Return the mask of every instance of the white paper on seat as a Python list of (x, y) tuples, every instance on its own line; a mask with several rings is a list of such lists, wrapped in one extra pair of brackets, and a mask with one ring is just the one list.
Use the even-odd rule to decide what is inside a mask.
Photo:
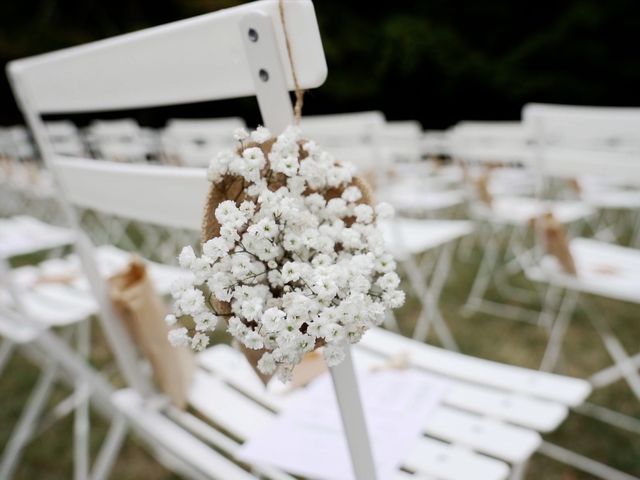
[[(271, 464), (293, 474), (320, 480), (353, 480), (354, 478), (330, 375), (325, 373), (308, 387), (296, 393), (296, 398), (263, 430), (244, 444), (238, 452), (237, 459), (257, 464)], [(446, 381), (412, 370), (384, 370), (375, 372), (360, 370), (358, 377), (379, 480), (391, 479), (399, 466), (418, 439), (430, 414), (442, 397), (447, 385)]]

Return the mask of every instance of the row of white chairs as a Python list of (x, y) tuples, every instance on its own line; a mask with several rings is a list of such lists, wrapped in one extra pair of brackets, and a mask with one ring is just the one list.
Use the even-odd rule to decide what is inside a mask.
[[(29, 352), (35, 349), (49, 356), (41, 364), (48, 384), (57, 376), (46, 368), (55, 365), (100, 411), (112, 419), (111, 429), (89, 475), (86, 402), (79, 402), (76, 413), (75, 478), (105, 478), (128, 429), (134, 430), (158, 460), (189, 478), (243, 479), (256, 477), (291, 480), (292, 476), (270, 465), (245, 465), (235, 460), (236, 449), (286, 404), (286, 399), (264, 388), (236, 352), (225, 345), (215, 345), (198, 356), (198, 371), (188, 399), (198, 416), (171, 408), (156, 391), (106, 296), (104, 277), (126, 261), (127, 254), (112, 247), (93, 248), (81, 227), (75, 207), (89, 208), (112, 215), (166, 227), (198, 231), (207, 185), (204, 169), (73, 159), (55, 153), (40, 115), (51, 113), (122, 109), (256, 95), (266, 126), (277, 132), (294, 120), (287, 91), (294, 87), (276, 0), (265, 0), (222, 11), (50, 55), (13, 62), (9, 68), (12, 84), (47, 165), (56, 178), (57, 192), (72, 233), (76, 254), (62, 258), (54, 268), (72, 271), (72, 281), (51, 286), (37, 280), (46, 264), (2, 276), (11, 284), (2, 312), (5, 342)], [(449, 380), (452, 386), (441, 406), (425, 424), (424, 434), (403, 460), (395, 478), (488, 479), (523, 478), (528, 460), (543, 445), (541, 433), (552, 431), (590, 394), (590, 385), (583, 380), (494, 363), (429, 346), (384, 330), (373, 330), (354, 351), (355, 362), (368, 366), (406, 352), (411, 368), (428, 371)], [(86, 330), (77, 353), (59, 337), (53, 312), (72, 319), (69, 308), (82, 305), (84, 317), (96, 314), (128, 386), (118, 391), (86, 361)], [(301, 88), (315, 88), (325, 80), (326, 66), (312, 3), (306, 0), (284, 2), (294, 63)], [(16, 426), (10, 447), (3, 452), (2, 468), (10, 474), (43, 406), (41, 387)], [(356, 425), (344, 422), (358, 479), (374, 479), (360, 473), (372, 467), (365, 453), (368, 442)], [(165, 291), (167, 279), (184, 274), (179, 269), (150, 263), (157, 290)], [(345, 419), (358, 419), (359, 412), (352, 383), (337, 388), (338, 399), (348, 397)], [(407, 240), (412, 242), (436, 228), (425, 224), (422, 231), (410, 230)], [(332, 372), (335, 379), (349, 379), (344, 370)], [(406, 254), (405, 243), (398, 242), (399, 260)], [(41, 235), (31, 234), (31, 238), (49, 238), (44, 229)], [(246, 61), (238, 61), (238, 52), (246, 52)], [(94, 74), (97, 65), (104, 74), (97, 78)], [(20, 326), (30, 334), (17, 335)], [(126, 74), (127, 84), (118, 81)]]

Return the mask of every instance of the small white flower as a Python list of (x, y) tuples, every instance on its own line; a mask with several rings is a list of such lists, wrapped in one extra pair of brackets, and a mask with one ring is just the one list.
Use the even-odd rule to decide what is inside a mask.
[(400, 279), (395, 272), (388, 272), (379, 278), (376, 282), (377, 285), (385, 291), (395, 289), (400, 283)]
[(356, 202), (362, 198), (362, 193), (360, 189), (356, 186), (350, 186), (344, 190), (341, 196), (345, 201), (352, 203)]
[(176, 302), (181, 311), (188, 315), (196, 315), (202, 312), (204, 308), (205, 300), (202, 291), (192, 288), (182, 292)]
[(205, 349), (208, 345), (210, 340), (208, 336), (201, 332), (196, 332), (191, 340), (191, 348), (196, 351), (201, 351)]
[(245, 140), (249, 137), (249, 134), (246, 129), (241, 127), (242, 128), (236, 128), (233, 133), (233, 136), (235, 140), (241, 142)]
[(273, 374), (277, 367), (276, 362), (272, 354), (268, 353), (264, 353), (258, 362), (257, 366), (260, 372), (266, 375)]
[(354, 212), (356, 216), (356, 221), (358, 222), (367, 224), (373, 222), (373, 209), (369, 205), (361, 204), (355, 207)]
[(377, 204), (375, 209), (376, 211), (376, 215), (381, 219), (388, 219), (394, 216), (394, 209), (390, 204), (385, 202), (380, 202), (382, 203)]
[(251, 140), (257, 143), (261, 144), (269, 140), (272, 136), (269, 130), (262, 126), (258, 126), (256, 130), (251, 133)]
[(203, 244), (203, 252), (208, 258), (212, 262), (214, 262), (226, 255), (228, 252), (228, 245), (226, 241), (221, 237), (217, 237), (209, 240)]
[(181, 328), (173, 329), (169, 331), (168, 335), (168, 339), (171, 345), (175, 347), (182, 346), (186, 346), (189, 344), (190, 340), (188, 336), (188, 330), (182, 326)]
[(196, 259), (195, 252), (191, 246), (185, 246), (181, 251), (178, 257), (178, 262), (181, 267), (186, 269), (190, 268), (193, 263)]
[(341, 363), (344, 359), (346, 354), (343, 346), (328, 344), (323, 350), (323, 355), (327, 364), (327, 366), (332, 367), (337, 365)]
[(177, 323), (177, 319), (175, 315), (173, 314), (169, 314), (165, 316), (165, 322), (168, 326), (172, 326), (176, 324)]
[(246, 347), (250, 349), (257, 350), (263, 348), (264, 344), (262, 337), (258, 333), (254, 331), (249, 330), (244, 336), (241, 340)]

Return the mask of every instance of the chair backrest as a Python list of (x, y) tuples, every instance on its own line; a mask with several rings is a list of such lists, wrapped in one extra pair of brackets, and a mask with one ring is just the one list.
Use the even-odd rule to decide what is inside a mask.
[[(60, 191), (67, 219), (79, 233), (80, 229), (74, 210), (69, 206), (75, 203), (112, 209), (101, 202), (105, 200), (102, 174), (107, 174), (89, 162), (78, 163), (56, 156), (50, 144), (41, 118), (41, 114), (114, 110), (175, 104), (256, 95), (265, 126), (277, 134), (294, 120), (288, 90), (295, 88), (278, 0), (262, 0), (237, 7), (81, 46), (11, 62), (7, 68), (13, 90), (46, 161), (62, 187)], [(327, 68), (313, 5), (310, 0), (285, 0), (283, 8), (292, 58), (300, 88), (309, 89), (321, 85), (326, 77)], [(79, 251), (83, 265), (103, 313), (100, 318), (121, 369), (130, 384), (144, 393), (150, 391), (149, 380), (137, 366), (133, 345), (115, 316), (105, 285), (99, 274), (91, 248), (85, 236), (79, 235)], [(154, 210), (163, 213), (177, 209), (193, 212), (194, 207), (182, 188), (168, 195), (163, 189), (173, 188), (167, 176), (139, 175), (132, 173), (125, 184), (131, 186), (137, 179), (150, 189), (151, 178), (157, 180), (159, 187), (153, 187), (153, 193), (164, 192), (149, 198)], [(91, 177), (94, 187), (99, 181), (99, 188), (88, 190), (78, 184)], [(136, 201), (142, 205), (147, 192), (138, 184)], [(109, 194), (115, 197), (126, 190), (119, 186)], [(204, 190), (200, 190), (202, 197), (198, 203), (204, 203)]]
[(327, 149), (339, 159), (348, 160), (362, 169), (378, 169), (384, 160), (379, 148), (380, 136), (385, 126), (385, 118), (383, 113), (378, 111), (370, 111), (368, 112), (361, 112), (308, 116), (303, 117), (301, 121), (301, 127), (304, 135), (313, 139)]
[(520, 122), (499, 122), (489, 121), (485, 122), (471, 121), (457, 123), (449, 132), (449, 139), (452, 157), (462, 161), (483, 163), (488, 162), (521, 163), (527, 164), (531, 161), (530, 141), (528, 132)]
[(244, 119), (237, 117), (229, 118), (195, 119), (172, 119), (168, 121), (166, 127), (161, 134), (161, 141), (164, 155), (170, 161), (188, 166), (206, 166), (214, 156), (216, 152), (224, 148), (230, 148), (233, 144), (233, 138), (229, 135), (234, 129), (245, 127)]
[(416, 121), (388, 121), (384, 127), (380, 137), (380, 141), (384, 154), (392, 163), (399, 162), (416, 162), (420, 160), (422, 155), (422, 140), (423, 132), (421, 124)]
[(68, 158), (56, 160), (56, 169), (61, 188), (65, 191), (67, 199), (75, 205), (123, 218), (170, 228), (185, 229), (196, 231), (200, 229), (203, 210), (208, 188), (205, 169), (111, 162), (107, 161)]
[(78, 128), (73, 122), (64, 120), (58, 121), (50, 121), (45, 124), (48, 136), (55, 153), (62, 155), (77, 156), (85, 156), (87, 153), (82, 137)]
[(640, 108), (593, 107), (537, 104), (527, 104), (523, 109), (523, 122), (533, 140), (534, 155), (544, 175), (575, 177), (583, 175), (625, 176), (631, 183), (640, 184)]

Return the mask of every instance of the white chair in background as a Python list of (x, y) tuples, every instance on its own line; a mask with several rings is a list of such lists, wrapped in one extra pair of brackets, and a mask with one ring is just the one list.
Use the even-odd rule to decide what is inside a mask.
[[(263, 1), (68, 50), (65, 56), (53, 54), (11, 63), (10, 71), (13, 85), (50, 167), (58, 175), (66, 201), (153, 223), (197, 229), (207, 188), (205, 170), (67, 159), (54, 156), (47, 141), (39, 115), (48, 111), (116, 109), (257, 94), (266, 125), (276, 132), (293, 119), (285, 85), (292, 86), (277, 1)], [(408, 350), (413, 368), (430, 370), (452, 379), (454, 386), (433, 422), (425, 427), (431, 437), (422, 439), (403, 465), (416, 474), (448, 479), (484, 479), (521, 478), (528, 458), (540, 444), (539, 431), (554, 430), (565, 417), (569, 406), (579, 405), (590, 392), (584, 381), (487, 362), (443, 351), (379, 330), (373, 330), (356, 350), (357, 358), (388, 358)], [(250, 476), (200, 441), (201, 437), (233, 459), (238, 443), (255, 433), (281, 404), (246, 374), (243, 362), (222, 367), (222, 357), (237, 361), (237, 355), (222, 345), (204, 352), (199, 358), (201, 366), (191, 393), (190, 403), (212, 422), (237, 437), (235, 441), (191, 414), (176, 411), (152, 401), (146, 376), (138, 369), (129, 341), (113, 315), (87, 241), (82, 235), (80, 253), (100, 307), (103, 326), (132, 388), (115, 393), (110, 402), (149, 445), (180, 462), (181, 469), (195, 478), (245, 479)], [(303, 89), (322, 84), (326, 71), (314, 13), (310, 1), (284, 2), (294, 62)], [(255, 471), (269, 478), (292, 479), (288, 474), (263, 466), (255, 466)], [(354, 453), (355, 464), (364, 469), (369, 464), (361, 449)], [(351, 378), (334, 371), (339, 394)], [(97, 63), (108, 67), (97, 83), (92, 74)], [(128, 80), (126, 89), (117, 88), (122, 74), (125, 67)], [(373, 472), (360, 470), (357, 478), (375, 479)], [(357, 407), (346, 407), (352, 420), (359, 418)], [(71, 65), (75, 76), (72, 88), (68, 80)], [(366, 444), (366, 439), (358, 438), (356, 448)], [(412, 478), (405, 472), (398, 472), (397, 478)], [(247, 62), (237, 62), (237, 56), (246, 56)], [(76, 220), (69, 210), (69, 220)]]
[[(12, 270), (9, 262), (13, 257), (47, 253), (51, 255), (73, 244), (76, 235), (70, 230), (45, 224), (31, 217), (18, 216), (0, 220), (0, 346), (0, 373), (5, 368), (13, 352), (19, 350), (30, 357), (41, 370), (40, 376), (29, 397), (0, 456), (0, 478), (7, 479), (11, 478), (20, 459), (23, 448), (32, 440), (42, 413), (50, 399), (53, 386), (60, 375), (60, 365), (53, 359), (43, 359), (32, 353), (41, 342), (40, 332), (44, 330), (63, 329), (62, 335), (75, 334), (75, 345), (82, 357), (88, 355), (89, 345), (89, 317), (94, 311), (93, 302), (79, 302), (59, 294), (58, 284), (52, 275), (51, 268), (55, 263), (55, 259), (46, 260), (36, 266), (31, 265)], [(80, 452), (88, 448), (88, 436), (83, 430), (88, 421), (87, 400), (81, 384), (76, 384), (72, 395), (58, 406), (69, 404), (76, 406), (70, 410), (75, 413), (74, 452)], [(82, 460), (74, 453), (74, 460)], [(22, 321), (15, 321), (14, 316)]]
[(64, 120), (58, 121), (50, 121), (45, 123), (49, 138), (55, 153), (60, 155), (79, 156), (87, 156), (88, 152), (83, 140), (79, 129), (73, 122)]
[(149, 129), (142, 129), (136, 120), (128, 118), (115, 120), (94, 120), (86, 130), (86, 138), (96, 158), (126, 162), (146, 162), (158, 152), (157, 139), (155, 133)]
[[(401, 166), (412, 167), (419, 166), (421, 129), (417, 122), (386, 123), (381, 112), (358, 112), (304, 117), (301, 122), (304, 133), (332, 152), (339, 159), (345, 159), (357, 165), (366, 178), (372, 182), (376, 201), (386, 200), (396, 207), (400, 207), (400, 215), (406, 210), (393, 201), (398, 198), (389, 192), (398, 191), (422, 212), (434, 208), (434, 198), (450, 193), (423, 191), (429, 189), (429, 184), (423, 177), (409, 183), (396, 177), (396, 170)], [(438, 307), (439, 298), (450, 269), (451, 259), (456, 242), (472, 232), (471, 222), (455, 220), (439, 220), (403, 218), (399, 217), (382, 225), (386, 239), (396, 259), (400, 262), (421, 305), (416, 324), (412, 334), (416, 339), (423, 341), (427, 338), (432, 323), (440, 342), (448, 349), (457, 350), (457, 345)], [(417, 257), (427, 252), (431, 253), (422, 266), (418, 263)], [(388, 326), (395, 330), (400, 330), (397, 324), (390, 315)], [(436, 200), (435, 210), (441, 209)]]
[[(556, 105), (530, 104), (523, 108), (523, 120), (531, 130), (536, 140), (535, 154), (538, 167), (544, 176), (574, 177), (579, 174), (602, 175), (622, 175), (631, 184), (640, 185), (640, 109), (595, 107), (579, 107)], [(581, 293), (611, 298), (640, 305), (640, 268), (640, 251), (587, 238), (575, 238), (570, 241), (570, 249), (576, 263), (577, 275), (565, 274), (550, 258), (543, 258), (541, 263), (528, 267), (527, 274), (537, 281), (547, 283), (555, 289), (563, 306), (553, 323), (548, 348), (541, 367), (546, 370), (552, 370), (559, 355), (562, 341)], [(606, 316), (595, 312), (590, 302), (584, 309), (590, 318), (615, 364), (615, 370), (607, 369), (608, 374), (594, 376), (595, 386), (604, 386), (621, 377), (626, 380), (636, 396), (640, 399), (640, 354), (629, 357), (609, 326)], [(626, 148), (615, 148), (620, 144), (611, 140), (626, 138)], [(587, 302), (582, 294), (581, 302)]]
[(221, 150), (233, 148), (233, 138), (228, 134), (238, 128), (246, 127), (243, 119), (238, 117), (229, 118), (195, 119), (170, 119), (161, 134), (161, 139), (163, 154), (166, 162), (170, 164), (199, 167), (207, 167), (212, 158)]
[[(463, 310), (467, 315), (477, 311), (492, 315), (539, 324), (544, 323), (545, 319), (538, 309), (489, 300), (485, 296), (493, 282), (502, 295), (509, 299), (531, 304), (544, 301), (545, 292), (534, 289), (523, 289), (512, 285), (509, 279), (523, 271), (522, 260), (532, 253), (533, 240), (530, 221), (550, 209), (561, 223), (577, 228), (595, 212), (582, 202), (562, 200), (551, 202), (534, 197), (539, 180), (532, 166), (533, 156), (530, 134), (520, 122), (462, 122), (450, 132), (451, 153), (455, 160), (466, 164), (470, 200), (469, 213), (478, 224), (478, 240), (483, 248), (482, 259)], [(491, 197), (490, 205), (478, 197), (474, 176), (485, 174), (491, 168), (487, 188)], [(501, 181), (492, 183), (490, 177), (496, 177), (496, 164), (498, 171), (503, 170)]]

